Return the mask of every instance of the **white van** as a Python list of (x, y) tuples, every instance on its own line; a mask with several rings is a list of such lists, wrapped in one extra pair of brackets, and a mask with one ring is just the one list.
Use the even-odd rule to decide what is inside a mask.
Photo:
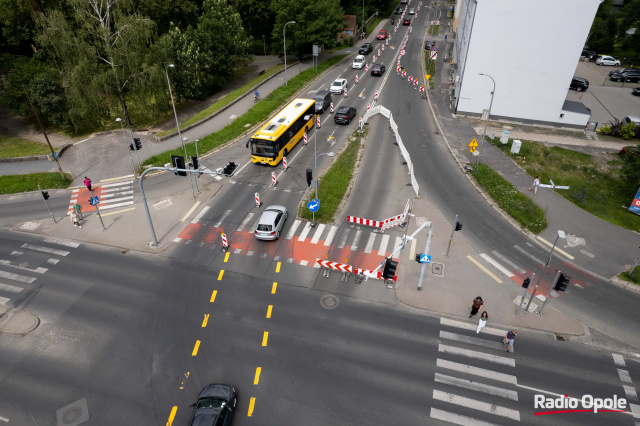
[(632, 123), (637, 126), (640, 126), (640, 118), (635, 116), (626, 116), (628, 117), (624, 117), (621, 121), (623, 127), (624, 126), (630, 123)]
[(352, 68), (355, 69), (361, 69), (364, 67), (365, 61), (365, 56), (363, 55), (359, 55), (353, 60), (352, 64)]

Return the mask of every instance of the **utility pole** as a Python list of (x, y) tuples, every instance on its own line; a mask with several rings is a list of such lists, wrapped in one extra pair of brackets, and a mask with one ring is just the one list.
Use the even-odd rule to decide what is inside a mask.
[(568, 186), (557, 186), (550, 178), (550, 185), (544, 184), (539, 184), (539, 187), (551, 188), (552, 190), (545, 211), (543, 218), (541, 222), (543, 222), (546, 217), (551, 200), (553, 195), (555, 191), (555, 189), (570, 189), (570, 187)]

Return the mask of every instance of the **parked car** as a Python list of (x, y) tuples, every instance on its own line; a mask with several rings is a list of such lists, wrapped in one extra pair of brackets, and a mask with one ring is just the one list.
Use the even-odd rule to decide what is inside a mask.
[(636, 88), (635, 87), (632, 91), (632, 95), (639, 96), (640, 96), (640, 87)]
[(266, 240), (276, 240), (279, 238), (285, 222), (288, 216), (287, 209), (283, 206), (277, 205), (273, 205), (266, 208), (266, 209), (262, 214), (254, 232), (255, 239)]
[(620, 73), (617, 73), (610, 77), (611, 82), (612, 81), (621, 82), (639, 82), (640, 80), (640, 70), (634, 71), (636, 70), (632, 71), (628, 71)]
[(411, 24), (411, 20), (408, 18), (404, 18), (402, 24), (405, 26), (409, 26)]
[(363, 43), (359, 49), (359, 54), (362, 55), (366, 55), (371, 52), (372, 52), (373, 48), (371, 44), (369, 43)]
[(361, 55), (359, 55), (353, 60), (352, 64), (352, 68), (355, 69), (361, 69), (364, 67), (365, 63), (365, 56)]
[(598, 56), (594, 50), (587, 46), (584, 46), (584, 47), (581, 54), (582, 57), (586, 57), (590, 59), (590, 60), (594, 60)]
[(381, 76), (384, 74), (385, 70), (385, 66), (380, 64), (374, 64), (372, 67), (371, 71), (371, 75), (374, 76)]
[(621, 69), (616, 69), (609, 72), (609, 77), (613, 76), (614, 74), (618, 74), (624, 72), (631, 71), (640, 70), (639, 68), (619, 68)]
[(405, 5), (409, 2), (407, 0), (401, 0), (401, 4)]
[(380, 30), (377, 36), (378, 41), (379, 40), (385, 40), (387, 36), (387, 32), (384, 30)]
[(436, 46), (436, 41), (430, 40), (426, 40), (425, 42), (424, 49), (429, 51), (433, 49), (434, 46)]
[(210, 384), (202, 389), (196, 402), (190, 406), (195, 408), (189, 422), (189, 426), (230, 426), (237, 402), (236, 390), (232, 386), (224, 384)]
[(330, 92), (333, 94), (339, 94), (343, 93), (344, 89), (347, 88), (348, 84), (347, 85), (347, 80), (343, 78), (339, 78), (334, 81), (330, 87)]
[(355, 118), (356, 112), (356, 108), (349, 106), (340, 106), (334, 116), (334, 122), (337, 124), (350, 124), (351, 120)]
[(636, 126), (640, 126), (640, 117), (634, 116), (626, 116), (621, 120), (621, 124), (624, 126), (630, 123), (632, 123)]
[(570, 85), (570, 89), (572, 89), (578, 91), (582, 91), (586, 90), (589, 86), (589, 81), (583, 78), (575, 77), (571, 81)]
[(415, 14), (415, 10), (414, 8), (410, 8), (408, 12), (409, 15), (413, 15)]
[(621, 62), (613, 57), (605, 55), (606, 56), (602, 56), (597, 59), (596, 60), (596, 64), (600, 65), (601, 66), (603, 65), (620, 66)]
[(316, 113), (322, 114), (330, 105), (332, 100), (331, 93), (327, 90), (321, 90), (314, 96), (315, 106)]

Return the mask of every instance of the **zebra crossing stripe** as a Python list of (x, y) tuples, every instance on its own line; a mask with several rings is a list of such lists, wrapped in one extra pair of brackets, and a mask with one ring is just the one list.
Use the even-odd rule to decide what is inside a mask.
[(246, 225), (251, 219), (253, 217), (254, 213), (248, 213), (239, 226), (236, 230), (236, 232), (242, 232)]
[(501, 265), (496, 261), (486, 254), (485, 253), (481, 253), (480, 255), (483, 259), (489, 263), (509, 278), (515, 277), (513, 276), (515, 275)]
[(491, 423), (470, 417), (442, 410), (435, 408), (431, 408), (430, 417), (436, 419), (441, 420), (462, 426), (500, 426), (497, 424)]
[(7, 305), (5, 304), (11, 300), (11, 299), (3, 297), (0, 297), (0, 305)]
[(366, 245), (363, 253), (370, 254), (373, 248), (374, 242), (375, 242), (376, 234), (372, 232), (371, 231)]
[(332, 226), (330, 230), (324, 243), (324, 246), (329, 246), (332, 244), (333, 240), (334, 239), (338, 229), (338, 227), (334, 226)]
[(101, 202), (102, 200), (103, 199), (110, 198), (118, 196), (129, 195), (127, 194), (131, 194), (134, 192), (131, 190), (129, 191), (115, 192), (107, 194), (104, 194), (100, 196)]
[(438, 358), (436, 362), (437, 367), (444, 368), (455, 371), (473, 375), (507, 383), (517, 385), (517, 377), (513, 375), (498, 372), (468, 365), (445, 360)]
[(302, 242), (305, 240), (311, 229), (311, 222), (307, 222), (304, 227), (299, 237), (298, 236), (298, 241)]
[(301, 223), (301, 221), (299, 220), (295, 220), (290, 229), (286, 237), (288, 240), (292, 239), (297, 229)]
[(214, 224), (213, 227), (218, 228), (220, 228), (221, 225), (226, 218), (231, 212), (233, 210), (226, 210), (226, 211), (219, 220), (219, 221)]
[(1, 270), (0, 271), (0, 277), (3, 278), (10, 279), (14, 281), (17, 281), (27, 283), (33, 283), (36, 279), (37, 278), (16, 274), (12, 273)]
[(526, 271), (518, 266), (513, 262), (504, 256), (500, 253), (494, 250), (493, 252), (492, 250), (492, 254), (500, 260), (508, 265), (516, 271), (521, 274), (525, 274), (527, 272)]
[(449, 393), (433, 389), (433, 399), (446, 402), (468, 408), (508, 418), (513, 420), (520, 421), (519, 411), (496, 405)]
[(632, 381), (630, 376), (627, 370), (621, 369), (618, 368), (617, 370), (621, 381), (631, 384), (632, 384)]
[(514, 248), (519, 251), (526, 256), (535, 262), (541, 265), (545, 264), (543, 263), (545, 262), (536, 257), (517, 245), (514, 245)]
[(627, 385), (623, 385), (624, 390), (627, 398), (627, 400), (633, 400), (638, 401), (638, 397), (634, 387), (632, 387)]
[(343, 249), (345, 247), (346, 243), (346, 241), (350, 232), (350, 229), (345, 229), (342, 235), (342, 238), (338, 247), (339, 249)]
[(20, 293), (23, 289), (24, 288), (16, 286), (5, 284), (0, 283), (0, 290), (11, 293)]
[(386, 254), (386, 248), (390, 238), (390, 236), (386, 234), (382, 237), (379, 248), (378, 253), (379, 256), (385, 256)]
[[(396, 237), (395, 240), (394, 246), (392, 252), (394, 252), (397, 250), (398, 250), (402, 243), (403, 238), (401, 237)], [(395, 254), (395, 258), (398, 259), (399, 253), (399, 252)]]
[(102, 184), (98, 187), (104, 191), (103, 187), (104, 188), (110, 188), (120, 186), (128, 185), (132, 185), (132, 182), (134, 181), (128, 180), (130, 181), (125, 181), (107, 184)]
[(362, 230), (358, 230), (357, 229), (356, 234), (350, 247), (350, 250), (353, 251), (357, 251), (358, 247), (359, 240), (363, 231)]
[(483, 265), (472, 257), (472, 256), (468, 255), (467, 258), (471, 261), (479, 268), (493, 279), (500, 284), (502, 283), (502, 280), (500, 279)]
[(55, 249), (43, 246), (27, 243), (26, 243), (21, 246), (22, 248), (26, 248), (30, 250), (36, 251), (53, 254), (61, 256), (67, 256), (70, 252), (68, 251)]
[(311, 241), (311, 244), (317, 244), (326, 226), (325, 224), (320, 224), (317, 229)]
[(193, 224), (197, 224), (199, 221), (210, 208), (209, 206), (205, 206), (195, 217), (191, 222)]
[[(441, 318), (440, 323), (442, 325), (459, 328), (467, 330), (471, 330), (475, 331), (477, 327), (474, 324), (445, 318)], [(498, 329), (490, 327), (484, 327), (480, 333), (489, 334), (497, 336), (504, 337), (507, 332), (507, 330)]]
[(48, 272), (48, 268), (38, 267), (32, 269), (27, 267), (24, 267), (12, 264), (10, 260), (0, 259), (0, 264), (10, 267), (24, 270), (41, 274), (44, 274), (47, 270)]
[(75, 242), (60, 239), (56, 238), (47, 238), (43, 240), (44, 242), (49, 243), (56, 244), (68, 247), (77, 248), (78, 248), (80, 244)]
[(410, 250), (409, 255), (409, 259), (415, 259), (416, 245), (417, 240), (415, 238), (411, 240)]
[(512, 367), (515, 367), (515, 361), (514, 359), (472, 350), (441, 344), (438, 344), (438, 352), (454, 355), (461, 356), (473, 359), (477, 359)]
[(494, 341), (496, 340), (491, 341), (486, 339), (468, 336), (458, 334), (444, 331), (440, 330), (440, 338), (464, 343), (499, 350), (503, 349), (502, 342)]
[(625, 367), (626, 369), (626, 365), (623, 356), (619, 354), (612, 354), (613, 359), (616, 366), (621, 367)]
[(511, 400), (518, 401), (518, 395), (516, 391), (485, 384), (438, 373), (435, 373), (435, 382), (457, 387), (465, 389), (502, 397)]

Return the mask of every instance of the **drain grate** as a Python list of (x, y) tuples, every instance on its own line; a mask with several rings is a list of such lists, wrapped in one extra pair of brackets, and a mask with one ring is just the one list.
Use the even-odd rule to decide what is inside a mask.
[(566, 336), (562, 334), (556, 333), (554, 333), (554, 339), (558, 341), (567, 341)]
[(338, 307), (340, 303), (340, 301), (338, 297), (334, 295), (326, 295), (321, 298), (320, 302), (321, 306), (325, 309), (330, 310), (334, 309)]
[(434, 263), (436, 262), (432, 263), (432, 273), (435, 275), (442, 275), (443, 273), (443, 266), (445, 266), (441, 263)]
[(74, 406), (70, 408), (62, 415), (62, 420), (65, 425), (72, 424), (74, 424), (81, 416), (83, 411), (81, 407), (77, 406)]

